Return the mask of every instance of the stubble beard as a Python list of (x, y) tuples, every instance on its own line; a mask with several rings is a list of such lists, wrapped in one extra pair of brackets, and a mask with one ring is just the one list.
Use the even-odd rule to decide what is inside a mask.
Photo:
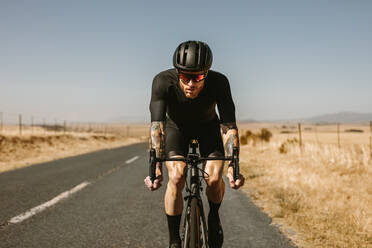
[(190, 86), (185, 85), (181, 82), (180, 81), (181, 87), (182, 89), (186, 97), (186, 98), (190, 99), (194, 99), (199, 95), (201, 91), (204, 87), (204, 82), (203, 85), (199, 87), (198, 86), (192, 87), (188, 87)]

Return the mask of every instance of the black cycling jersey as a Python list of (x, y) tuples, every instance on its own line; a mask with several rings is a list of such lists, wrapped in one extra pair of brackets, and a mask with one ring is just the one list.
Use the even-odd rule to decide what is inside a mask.
[(186, 97), (179, 84), (178, 74), (175, 68), (158, 73), (154, 78), (152, 86), (152, 93), (150, 106), (151, 116), (151, 121), (166, 121), (166, 116), (179, 126), (185, 126), (185, 125), (209, 122), (218, 118), (215, 108), (217, 104), (219, 115), (220, 123), (226, 123), (235, 122), (235, 107), (232, 98), (228, 79), (222, 74), (218, 72), (210, 70), (205, 80), (205, 86), (195, 99), (189, 99)]
[[(195, 99), (187, 99), (179, 84), (178, 74), (175, 69), (170, 69), (157, 74), (153, 81), (151, 103), (150, 102), (151, 121), (165, 121), (165, 154), (170, 157), (174, 155), (186, 155), (188, 150), (188, 145), (191, 139), (197, 139), (199, 142), (200, 152), (202, 156), (217, 155), (224, 155), (224, 151), (219, 124), (235, 122), (235, 109), (228, 80), (223, 74), (210, 70), (206, 78), (204, 87)], [(219, 119), (216, 111), (216, 105), (219, 113)]]

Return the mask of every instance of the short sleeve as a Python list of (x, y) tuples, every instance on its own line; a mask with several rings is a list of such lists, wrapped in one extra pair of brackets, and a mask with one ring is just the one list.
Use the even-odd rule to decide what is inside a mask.
[(218, 85), (217, 91), (218, 89), (217, 96), (217, 105), (221, 123), (227, 123), (236, 122), (235, 113), (235, 106), (232, 98), (229, 81), (228, 81), (227, 77), (226, 77), (222, 75), (221, 79), (218, 80), (217, 87)]
[(158, 75), (154, 77), (152, 85), (151, 99), (150, 103), (151, 121), (151, 122), (156, 121), (165, 121), (166, 111), (166, 98), (165, 100), (166, 94), (166, 82), (164, 82), (164, 78), (160, 76)]

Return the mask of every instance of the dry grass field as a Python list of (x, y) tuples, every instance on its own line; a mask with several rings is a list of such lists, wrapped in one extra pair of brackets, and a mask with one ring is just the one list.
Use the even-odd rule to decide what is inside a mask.
[[(297, 125), (252, 124), (239, 125), (241, 136), (248, 130), (257, 133), (263, 128), (269, 129), (273, 135), (270, 142), (253, 141), (241, 146), (241, 170), (247, 179), (245, 189), (258, 206), (272, 218), (275, 225), (279, 226), (282, 231), (300, 247), (372, 247), (372, 167), (370, 151), (370, 135), (369, 126), (357, 125), (341, 125), (339, 139), (336, 125), (318, 126), (302, 126), (302, 149), (300, 149), (298, 140), (299, 138)], [(350, 132), (350, 129), (363, 130), (363, 132), (358, 131)]]
[[(341, 125), (339, 138), (336, 125), (317, 126), (316, 125), (302, 125), (302, 150), (299, 146), (297, 125), (291, 124), (240, 124), (239, 128), (241, 137), (248, 130), (258, 134), (262, 128), (267, 128), (273, 135), (269, 143), (256, 139), (248, 139), (248, 144), (241, 144), (241, 169), (247, 180), (243, 190), (249, 194), (256, 204), (273, 219), (273, 224), (277, 226), (300, 247), (372, 247), (372, 165), (369, 146), (370, 138), (369, 126), (355, 125)], [(4, 126), (0, 133), (0, 173), (12, 169), (101, 149), (116, 147), (147, 140), (148, 134), (148, 125), (125, 126), (117, 124), (108, 126), (96, 125), (73, 125), (65, 129), (59, 128), (25, 127), (20, 135), (18, 126)]]
[(116, 124), (118, 125), (110, 125), (103, 128), (101, 126), (97, 127), (84, 125), (77, 125), (73, 127), (69, 127), (66, 131), (60, 129), (36, 127), (23, 127), (21, 136), (19, 131), (19, 127), (8, 125), (3, 127), (0, 133), (0, 173), (6, 171), (31, 165), (37, 163), (44, 162), (94, 151), (97, 150), (118, 147), (144, 141), (147, 140), (148, 128), (146, 125), (137, 125), (127, 126)]

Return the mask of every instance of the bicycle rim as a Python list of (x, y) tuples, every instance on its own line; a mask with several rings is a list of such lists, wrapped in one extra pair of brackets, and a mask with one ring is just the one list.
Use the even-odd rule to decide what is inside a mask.
[(190, 242), (189, 247), (192, 248), (201, 248), (200, 239), (201, 230), (200, 229), (200, 209), (198, 203), (198, 199), (194, 197), (191, 201), (190, 218)]

